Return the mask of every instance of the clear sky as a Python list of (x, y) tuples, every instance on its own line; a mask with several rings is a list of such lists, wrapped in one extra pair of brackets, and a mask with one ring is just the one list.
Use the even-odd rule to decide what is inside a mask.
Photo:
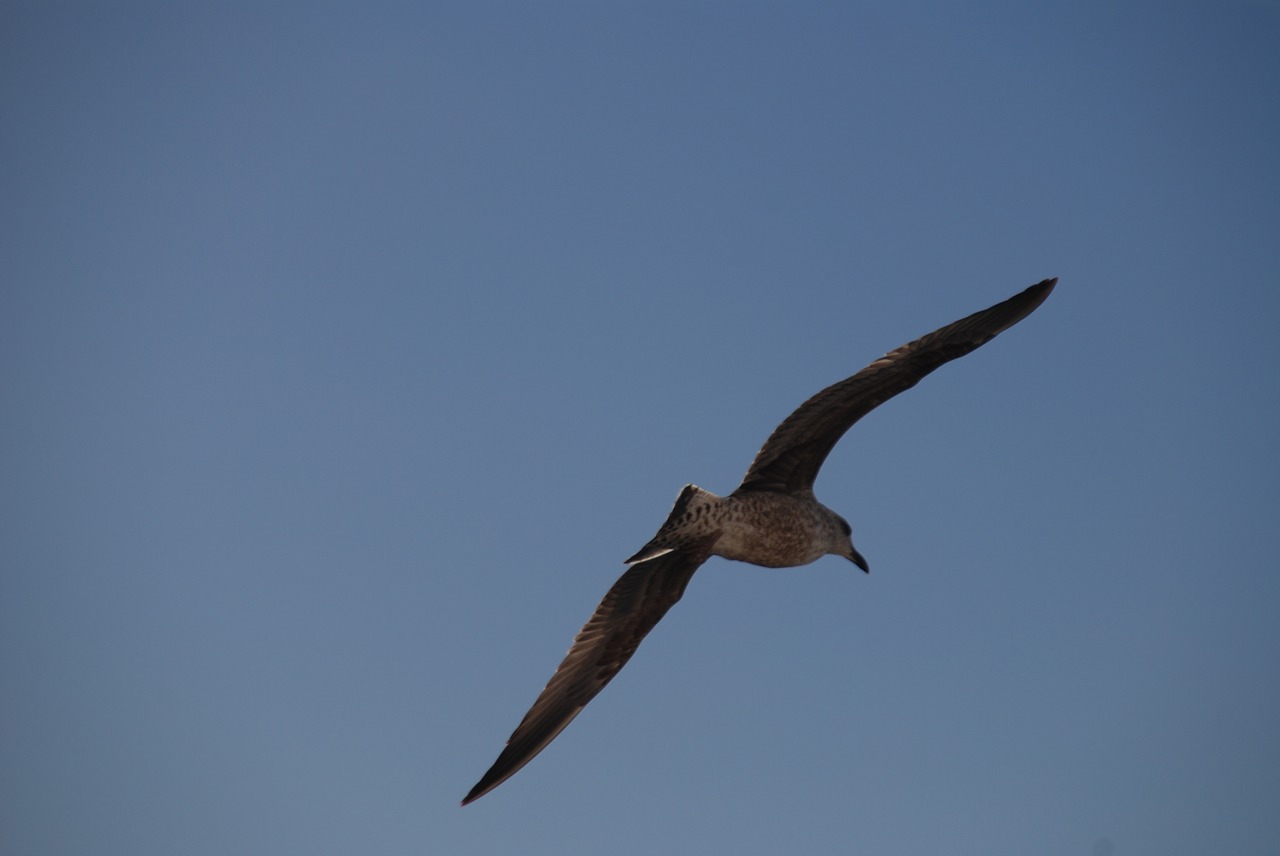
[[(0, 849), (6, 854), (777, 854), (1156, 856), (1274, 854), (1280, 840), (1280, 582), (1276, 558), (1280, 417), (1280, 13), (1274, 3), (67, 3), (5, 2), (0, 11)], [(827, 460), (817, 495), (851, 521), (871, 576), (834, 557), (797, 570), (766, 570), (713, 558), (615, 682), (531, 766), (473, 806), (460, 807), (629, 555), (652, 535), (685, 482), (728, 493), (772, 428), (807, 396), (910, 339), (1053, 275), (1058, 291), (1028, 320), (865, 418)]]

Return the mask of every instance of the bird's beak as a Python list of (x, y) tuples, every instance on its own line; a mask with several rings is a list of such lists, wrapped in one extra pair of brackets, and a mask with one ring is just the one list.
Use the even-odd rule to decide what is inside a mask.
[(851, 555), (846, 557), (862, 570), (866, 573), (870, 574), (870, 569), (868, 564), (864, 557), (855, 549), (851, 549)]

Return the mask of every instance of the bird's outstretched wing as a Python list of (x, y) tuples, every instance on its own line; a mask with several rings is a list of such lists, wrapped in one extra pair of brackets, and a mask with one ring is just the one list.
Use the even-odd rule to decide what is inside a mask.
[(973, 351), (1032, 312), (1048, 297), (1058, 279), (1047, 279), (998, 304), (939, 329), (886, 354), (851, 377), (826, 388), (805, 402), (776, 428), (756, 456), (737, 491), (759, 490), (793, 493), (811, 489), (822, 464), (838, 440), (858, 420), (885, 401), (910, 388), (941, 365)]
[(710, 536), (702, 541), (632, 566), (617, 580), (577, 636), (563, 661), (512, 735), (496, 761), (462, 801), (463, 806), (474, 801), (512, 776), (549, 744), (622, 668), (648, 633), (682, 595), (693, 574), (708, 558), (717, 536)]

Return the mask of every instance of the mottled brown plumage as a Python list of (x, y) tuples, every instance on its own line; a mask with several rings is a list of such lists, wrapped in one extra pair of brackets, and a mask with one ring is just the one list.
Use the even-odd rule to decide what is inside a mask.
[(999, 304), (955, 322), (888, 353), (848, 379), (826, 388), (804, 403), (775, 429), (755, 458), (740, 486), (726, 498), (687, 484), (658, 534), (627, 561), (630, 567), (606, 595), (494, 764), (462, 801), (465, 806), (507, 780), (549, 744), (626, 663), (644, 637), (682, 595), (695, 570), (712, 555), (769, 567), (789, 567), (807, 564), (826, 554), (842, 556), (868, 571), (867, 563), (852, 545), (850, 524), (815, 499), (812, 489), (817, 473), (834, 445), (855, 422), (883, 402), (909, 388), (944, 363), (967, 354), (1028, 315), (1045, 300), (1057, 281), (1049, 278)]

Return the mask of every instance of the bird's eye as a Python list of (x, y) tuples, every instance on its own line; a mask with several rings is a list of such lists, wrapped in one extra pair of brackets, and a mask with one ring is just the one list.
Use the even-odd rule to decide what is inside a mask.
[(847, 521), (841, 520), (841, 527), (843, 531), (846, 536), (851, 536), (851, 532), (852, 532), (850, 524)]

